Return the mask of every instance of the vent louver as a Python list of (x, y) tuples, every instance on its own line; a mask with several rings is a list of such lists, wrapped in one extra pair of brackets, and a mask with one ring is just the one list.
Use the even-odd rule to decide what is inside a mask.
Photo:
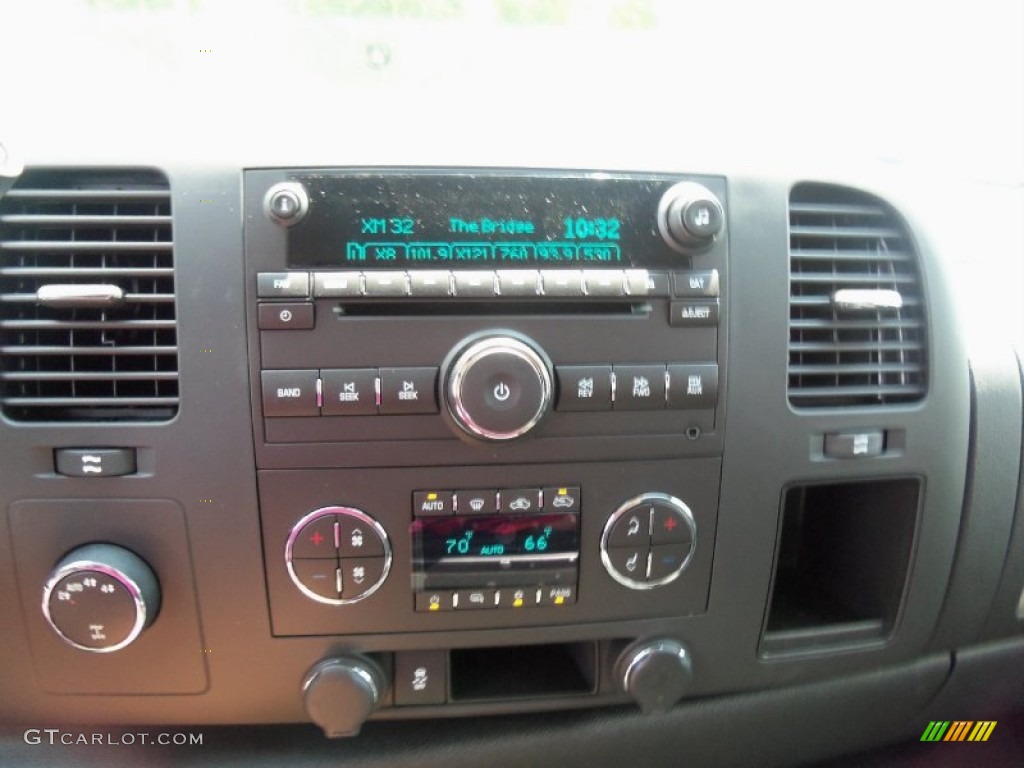
[(18, 421), (159, 421), (173, 418), (179, 406), (172, 233), (169, 184), (163, 174), (146, 170), (27, 170), (0, 202), (0, 398), (5, 416)]
[(800, 184), (792, 189), (789, 207), (790, 271), (789, 364), (788, 393), (791, 404), (801, 407), (825, 407), (879, 405), (912, 402), (924, 397), (927, 387), (926, 314), (914, 247), (906, 227), (894, 210), (874, 196), (845, 188), (819, 184)]

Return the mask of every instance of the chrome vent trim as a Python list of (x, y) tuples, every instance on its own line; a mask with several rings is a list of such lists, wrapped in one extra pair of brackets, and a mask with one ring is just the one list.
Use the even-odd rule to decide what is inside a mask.
[(121, 421), (164, 421), (173, 418), (179, 408), (177, 335), (170, 189), (165, 175), (151, 170), (28, 169), (0, 202), (0, 399), (4, 415), (15, 421), (42, 422)]
[(924, 296), (914, 245), (904, 222), (888, 204), (866, 193), (833, 185), (802, 183), (792, 188), (789, 206), (790, 285), (788, 394), (791, 405), (808, 408), (882, 405), (913, 402), (923, 399), (927, 391), (927, 329)]

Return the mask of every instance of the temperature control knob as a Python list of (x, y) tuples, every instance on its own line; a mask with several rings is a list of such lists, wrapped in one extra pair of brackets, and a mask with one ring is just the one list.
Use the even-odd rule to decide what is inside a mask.
[(152, 570), (140, 557), (128, 550), (111, 544), (96, 543), (84, 546), (70, 552), (58, 563), (48, 579), (43, 592), (42, 609), (45, 618), (56, 633), (68, 644), (80, 650), (101, 653), (117, 651), (129, 645), (152, 623), (159, 610), (161, 598), (158, 581)]
[(639, 642), (627, 648), (619, 658), (617, 669), (623, 690), (630, 694), (645, 714), (666, 712), (683, 697), (692, 680), (692, 664), (690, 655), (682, 644), (670, 638)]
[(444, 383), (444, 397), (448, 414), (462, 433), (479, 440), (501, 442), (523, 437), (537, 427), (551, 409), (553, 393), (553, 380), (551, 363), (539, 350), (525, 340), (508, 335), (489, 335), (471, 342), (460, 351), (448, 367)]
[(387, 684), (386, 678), (380, 667), (368, 658), (360, 656), (344, 656), (324, 660), (315, 665), (307, 674), (302, 687), (305, 708), (311, 720), (322, 728), (327, 738), (334, 738), (357, 735), (366, 720), (379, 706)]
[(684, 253), (690, 253), (702, 250), (711, 245), (724, 226), (724, 211), (718, 198), (704, 186), (693, 182), (682, 182), (671, 187), (663, 194), (658, 207), (658, 227), (663, 239), (674, 250)]

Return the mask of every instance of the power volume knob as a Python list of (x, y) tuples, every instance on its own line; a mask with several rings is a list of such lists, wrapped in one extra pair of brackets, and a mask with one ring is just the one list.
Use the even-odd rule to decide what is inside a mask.
[(724, 210), (718, 198), (704, 186), (693, 182), (682, 182), (671, 187), (663, 194), (658, 207), (658, 227), (663, 239), (673, 249), (682, 253), (691, 253), (703, 250), (712, 244), (724, 227)]
[(153, 572), (143, 560), (129, 550), (113, 545), (100, 543), (83, 546), (69, 553), (58, 563), (44, 587), (42, 611), (51, 628), (68, 644), (80, 650), (101, 653), (117, 651), (131, 644), (153, 621), (159, 609), (161, 600), (158, 582)]
[(447, 368), (443, 393), (447, 412), (460, 434), (484, 441), (501, 442), (524, 437), (538, 426), (550, 411), (553, 397), (553, 379), (551, 362), (527, 340), (507, 335), (487, 335), (472, 342), (458, 352)]

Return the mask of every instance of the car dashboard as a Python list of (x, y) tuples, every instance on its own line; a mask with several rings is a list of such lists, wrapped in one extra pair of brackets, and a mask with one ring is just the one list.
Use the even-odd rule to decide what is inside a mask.
[[(772, 166), (684, 150), (678, 159), (637, 146), (604, 153), (562, 146), (547, 153), (449, 144), (394, 153), (338, 147), (320, 137), (292, 149), (119, 146), (109, 137), (71, 152), (7, 146), (0, 169), (0, 624), (0, 719), (11, 764), (135, 764), (156, 754), (126, 732), (207, 732), (206, 749), (175, 752), (185, 764), (519, 764), (628, 763), (801, 764), (920, 736), (936, 723), (971, 723), (972, 740), (1011, 738), (1009, 719), (1024, 706), (1024, 508), (1022, 504), (1022, 362), (1006, 307), (989, 318), (982, 285), (1007, 298), (1021, 285), (1019, 264), (1001, 275), (970, 261), (974, 252), (1022, 253), (1020, 188), (961, 187), (954, 197), (927, 176), (880, 165), (788, 161)], [(122, 748), (61, 748), (60, 734), (122, 737)]]

